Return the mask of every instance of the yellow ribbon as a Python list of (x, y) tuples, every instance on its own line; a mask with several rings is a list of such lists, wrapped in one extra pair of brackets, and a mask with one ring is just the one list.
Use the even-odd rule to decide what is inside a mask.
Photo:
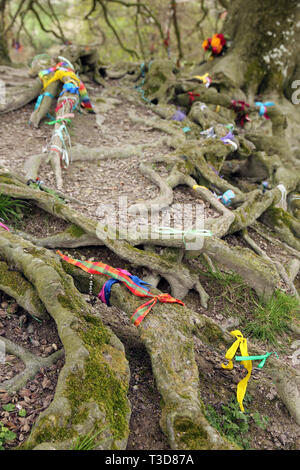
[(197, 76), (199, 75), (192, 77), (199, 80), (201, 80), (205, 85), (208, 81), (207, 78), (209, 75), (209, 73), (207, 73), (201, 76)]
[(207, 189), (205, 190), (209, 189), (205, 187), (200, 185), (194, 185), (193, 188), (195, 190), (198, 188)]
[(47, 79), (47, 76), (43, 77), (42, 78), (44, 90), (45, 89), (52, 83), (58, 80), (61, 80), (62, 82), (63, 77), (67, 77), (71, 80), (69, 81), (74, 81), (76, 85), (80, 86), (80, 80), (73, 72), (69, 71), (67, 71), (57, 70), (52, 78)]
[[(243, 334), (239, 330), (235, 330), (230, 332), (231, 335), (236, 337), (236, 340), (228, 350), (225, 355), (225, 358), (229, 361), (228, 365), (221, 364), (223, 368), (231, 370), (233, 367), (233, 362), (232, 360), (238, 348), (240, 348), (241, 356), (248, 356), (247, 339), (243, 337)], [(237, 388), (237, 400), (240, 406), (241, 411), (244, 412), (243, 401), (246, 391), (248, 382), (251, 375), (252, 369), (252, 360), (240, 361), (249, 373), (238, 383)]]

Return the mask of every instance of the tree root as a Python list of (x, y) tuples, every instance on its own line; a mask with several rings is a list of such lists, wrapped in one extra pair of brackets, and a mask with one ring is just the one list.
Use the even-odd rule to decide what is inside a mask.
[(23, 277), (21, 273), (9, 269), (8, 265), (2, 261), (0, 263), (0, 289), (8, 295), (16, 300), (17, 303), (22, 307), (31, 315), (41, 320), (45, 320), (49, 318), (46, 310), (35, 290), (33, 286)]
[(46, 358), (42, 358), (31, 353), (22, 347), (16, 344), (4, 337), (1, 337), (1, 341), (4, 343), (6, 352), (15, 356), (21, 359), (25, 365), (25, 369), (21, 373), (14, 377), (1, 383), (1, 388), (12, 394), (18, 391), (25, 386), (28, 381), (34, 378), (41, 368), (48, 367), (56, 362), (64, 356), (64, 352), (63, 349), (57, 351)]
[(109, 329), (93, 316), (91, 308), (75, 288), (72, 279), (64, 273), (55, 255), (43, 249), (38, 248), (12, 233), (0, 231), (0, 253), (7, 263), (15, 265), (33, 285), (51, 317), (55, 320), (65, 353), (65, 364), (59, 376), (54, 398), (51, 404), (39, 417), (24, 447), (26, 449), (38, 448), (38, 444), (47, 444), (56, 449), (69, 449), (79, 435), (85, 435), (91, 432), (99, 431), (96, 441), (96, 449), (125, 449), (129, 430), (130, 409), (127, 397), (129, 370), (122, 345)]

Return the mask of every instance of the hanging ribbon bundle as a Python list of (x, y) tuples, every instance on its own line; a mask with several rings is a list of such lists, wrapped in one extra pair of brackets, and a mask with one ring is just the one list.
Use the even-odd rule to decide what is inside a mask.
[[(252, 370), (252, 360), (261, 360), (257, 367), (262, 369), (267, 359), (273, 352), (264, 354), (266, 355), (250, 356), (248, 354), (247, 339), (243, 337), (243, 334), (239, 330), (235, 330), (230, 332), (231, 335), (236, 337), (236, 340), (228, 350), (225, 355), (225, 358), (229, 361), (227, 365), (222, 364), (222, 368), (229, 370), (233, 370), (233, 357), (236, 361), (240, 361), (247, 371), (247, 375), (238, 383), (237, 388), (237, 401), (240, 406), (240, 410), (244, 413), (243, 401), (246, 391), (248, 382), (250, 378)], [(240, 347), (241, 356), (235, 356), (236, 352)], [(275, 353), (278, 359), (278, 356), (276, 352)]]
[[(131, 319), (135, 326), (138, 326), (152, 308), (158, 301), (162, 303), (177, 303), (181, 305), (185, 305), (182, 301), (174, 298), (168, 294), (161, 294), (157, 295), (150, 292), (144, 287), (140, 285), (142, 281), (139, 283), (135, 282), (138, 278), (123, 273), (122, 270), (116, 269), (101, 262), (91, 262), (76, 260), (64, 255), (59, 251), (56, 252), (67, 262), (78, 267), (91, 274), (98, 274), (107, 276), (110, 278), (122, 283), (135, 295), (139, 297), (151, 297), (148, 301), (136, 309)], [(104, 299), (105, 297), (105, 290), (104, 292)]]
[[(62, 80), (65, 76), (69, 81), (63, 86), (72, 84), (78, 87), (78, 91), (74, 91), (79, 95), (82, 108), (83, 106), (89, 113), (94, 113), (94, 111), (91, 103), (85, 86), (78, 76), (75, 74), (74, 69), (70, 67), (71, 63), (65, 61), (64, 62), (60, 62), (54, 66), (40, 72), (39, 73), (39, 77), (42, 81), (44, 90), (52, 83), (58, 80)], [(37, 103), (36, 108), (40, 105)], [(66, 88), (65, 91), (69, 91)]]
[(250, 108), (249, 104), (245, 102), (240, 100), (237, 101), (232, 99), (231, 106), (233, 108), (237, 115), (236, 119), (236, 123), (240, 125), (242, 127), (244, 127), (245, 121), (251, 121), (247, 113), (246, 107)]
[[(69, 158), (68, 148), (71, 149), (71, 140), (66, 126), (63, 122), (59, 128), (54, 131), (53, 137), (54, 139), (57, 135), (58, 136), (60, 140), (62, 145), (61, 148), (57, 146), (52, 144), (50, 150), (56, 151), (60, 154), (61, 162), (61, 166), (65, 169), (67, 169), (70, 163)], [(66, 139), (68, 141), (68, 145), (67, 147)]]
[(275, 103), (273, 102), (255, 102), (255, 105), (259, 107), (259, 116), (262, 116), (266, 118), (264, 119), (270, 119), (270, 118), (267, 113), (267, 107), (275, 106)]

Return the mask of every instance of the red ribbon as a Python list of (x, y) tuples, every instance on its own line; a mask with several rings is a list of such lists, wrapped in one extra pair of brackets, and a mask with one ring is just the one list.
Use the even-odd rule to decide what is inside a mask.
[(193, 92), (188, 92), (190, 104), (191, 103), (195, 100), (195, 97), (200, 97), (200, 94), (196, 94)]
[(237, 114), (237, 122), (242, 126), (240, 127), (244, 127), (245, 121), (250, 121), (250, 119), (247, 113), (246, 112), (246, 107), (248, 107), (249, 109), (250, 105), (249, 104), (245, 102), (240, 100), (236, 101), (237, 100), (232, 100), (232, 107)]

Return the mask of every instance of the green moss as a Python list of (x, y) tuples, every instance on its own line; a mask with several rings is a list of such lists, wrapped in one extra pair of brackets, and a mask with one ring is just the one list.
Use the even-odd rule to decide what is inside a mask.
[(20, 273), (13, 271), (9, 271), (7, 264), (3, 262), (0, 262), (0, 284), (7, 287), (11, 290), (15, 292), (20, 296), (24, 296), (29, 286), (29, 284), (26, 280)]
[(198, 450), (200, 449), (211, 450), (207, 447), (208, 443), (208, 435), (206, 431), (202, 428), (200, 426), (196, 426), (191, 420), (182, 418), (177, 420), (174, 424), (174, 429), (176, 434), (179, 433), (180, 435), (180, 441), (186, 445), (186, 449), (191, 450)]

